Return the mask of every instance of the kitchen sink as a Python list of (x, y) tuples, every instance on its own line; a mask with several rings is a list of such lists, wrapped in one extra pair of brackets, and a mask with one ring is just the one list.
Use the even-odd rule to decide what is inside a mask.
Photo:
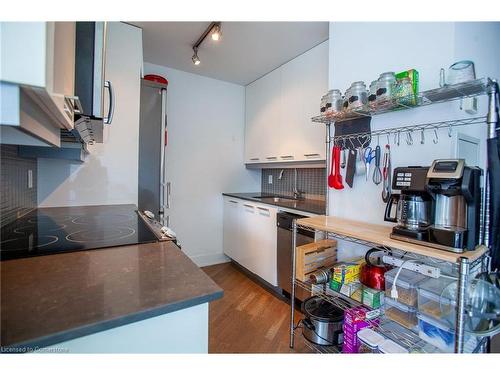
[(296, 203), (297, 201), (297, 199), (291, 198), (287, 198), (276, 197), (272, 198), (273, 202), (279, 203), (277, 202), (284, 203)]
[(295, 203), (299, 200), (293, 198), (274, 196), (276, 197), (268, 196), (263, 196), (259, 197), (255, 197), (253, 198), (260, 199), (264, 202), (284, 203)]

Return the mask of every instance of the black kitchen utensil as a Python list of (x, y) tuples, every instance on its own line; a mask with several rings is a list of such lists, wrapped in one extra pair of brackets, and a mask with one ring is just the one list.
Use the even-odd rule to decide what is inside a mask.
[(348, 152), (347, 167), (346, 173), (345, 180), (348, 186), (351, 188), (353, 187), (353, 181), (355, 172), (355, 168), (357, 156), (357, 152), (355, 149), (353, 150), (348, 149), (347, 152)]

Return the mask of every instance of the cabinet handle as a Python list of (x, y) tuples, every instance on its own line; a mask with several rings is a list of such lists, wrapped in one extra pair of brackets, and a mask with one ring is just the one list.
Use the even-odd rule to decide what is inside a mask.
[(257, 158), (251, 158), (248, 160), (253, 161), (257, 161), (261, 159)]
[(320, 157), (320, 154), (316, 153), (312, 153), (310, 154), (304, 154), (305, 157), (316, 158)]
[(266, 157), (267, 160), (277, 160), (277, 157), (275, 156), (269, 156), (271, 157)]
[(284, 155), (286, 156), (281, 156), (282, 159), (292, 159), (295, 157), (292, 155)]
[(248, 208), (252, 208), (253, 210), (254, 206), (248, 204), (244, 204), (244, 206)]
[(104, 123), (107, 124), (111, 124), (113, 119), (115, 106), (115, 102), (114, 91), (112, 85), (110, 81), (105, 81), (104, 86), (104, 87), (108, 89), (109, 93), (109, 105), (108, 116), (104, 118)]
[(269, 212), (269, 209), (267, 208), (261, 207), (257, 207), (258, 209), (262, 211)]
[(229, 200), (230, 204), (231, 203), (237, 204), (238, 202), (233, 200)]

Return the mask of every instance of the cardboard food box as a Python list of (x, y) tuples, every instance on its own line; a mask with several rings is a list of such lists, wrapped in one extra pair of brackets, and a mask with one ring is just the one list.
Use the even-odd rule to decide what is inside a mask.
[(379, 308), (382, 304), (383, 306), (384, 291), (377, 290), (364, 286), (362, 296), (362, 303), (367, 306), (371, 308)]
[(417, 70), (413, 69), (410, 69), (405, 71), (397, 73), (395, 76), (398, 81), (404, 78), (410, 78), (410, 80), (412, 84), (412, 89), (414, 97), (412, 98), (408, 104), (415, 105), (417, 104), (417, 99), (419, 91), (419, 74)]
[(358, 353), (359, 344), (357, 336), (357, 332), (364, 328), (368, 327), (379, 322), (378, 317), (381, 311), (374, 311), (362, 306), (350, 308), (345, 310), (345, 313), (343, 326), (344, 338), (342, 351), (345, 353)]
[(337, 240), (326, 239), (296, 247), (296, 278), (304, 282), (309, 281), (309, 274), (323, 267), (332, 267), (337, 260)]
[(360, 271), (361, 267), (365, 262), (363, 258), (357, 258), (349, 260), (334, 265), (332, 279), (341, 284), (347, 284), (352, 283), (360, 281), (359, 280)]

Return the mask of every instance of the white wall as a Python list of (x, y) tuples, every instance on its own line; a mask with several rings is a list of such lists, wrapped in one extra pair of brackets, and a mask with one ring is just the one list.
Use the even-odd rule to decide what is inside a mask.
[[(500, 50), (497, 45), (500, 38), (500, 23), (330, 23), (330, 51), (329, 88), (339, 88), (343, 93), (353, 81), (363, 80), (367, 85), (381, 73), (388, 71), (400, 71), (416, 67), (420, 74), (420, 89), (424, 90), (438, 87), (440, 67), (446, 68), (456, 61), (463, 59), (474, 60), (477, 78), (488, 76), (500, 78)], [(433, 133), (427, 131), (425, 145), (420, 145), (420, 134), (414, 134), (414, 144), (408, 147), (402, 137), (400, 147), (393, 144), (391, 138), (392, 166), (428, 165), (436, 158), (456, 157), (456, 138), (458, 132), (470, 135), (481, 140), (480, 149), (480, 166), (485, 167), (485, 149), (486, 125), (454, 128), (450, 139), (445, 128), (439, 132), (439, 142), (436, 146), (431, 141)], [(329, 214), (375, 223), (383, 224), (383, 214), (385, 206), (381, 198), (382, 185), (377, 186), (360, 178), (355, 178), (353, 189), (347, 187), (341, 191), (329, 190)], [(486, 98), (480, 98), (478, 115), (472, 116), (460, 111), (458, 102), (436, 105), (376, 116), (371, 121), (372, 129), (380, 129), (435, 121), (479, 116), (486, 113)], [(387, 141), (387, 137), (380, 137), (380, 144), (382, 148)], [(376, 138), (372, 140), (373, 148), (378, 143)]]
[(222, 238), (223, 192), (260, 191), (260, 171), (251, 171), (244, 168), (244, 149), (245, 89), (241, 86), (161, 66), (145, 63), (145, 74), (159, 74), (167, 78), (169, 82), (167, 97), (167, 115), (169, 141), (166, 154), (167, 160), (166, 166), (167, 181), (171, 182), (171, 196), (170, 225), (176, 233), (184, 251), (199, 265), (213, 264), (226, 260), (222, 248)]
[(112, 124), (104, 126), (104, 143), (89, 146), (90, 154), (84, 163), (76, 163), (64, 160), (48, 159), (38, 159), (38, 202), (41, 207), (116, 204), (137, 204), (138, 180), (138, 149), (140, 82), (142, 63), (142, 30), (124, 23), (110, 22), (108, 26), (108, 36), (106, 58), (106, 79), (112, 82), (116, 95), (116, 107)]

